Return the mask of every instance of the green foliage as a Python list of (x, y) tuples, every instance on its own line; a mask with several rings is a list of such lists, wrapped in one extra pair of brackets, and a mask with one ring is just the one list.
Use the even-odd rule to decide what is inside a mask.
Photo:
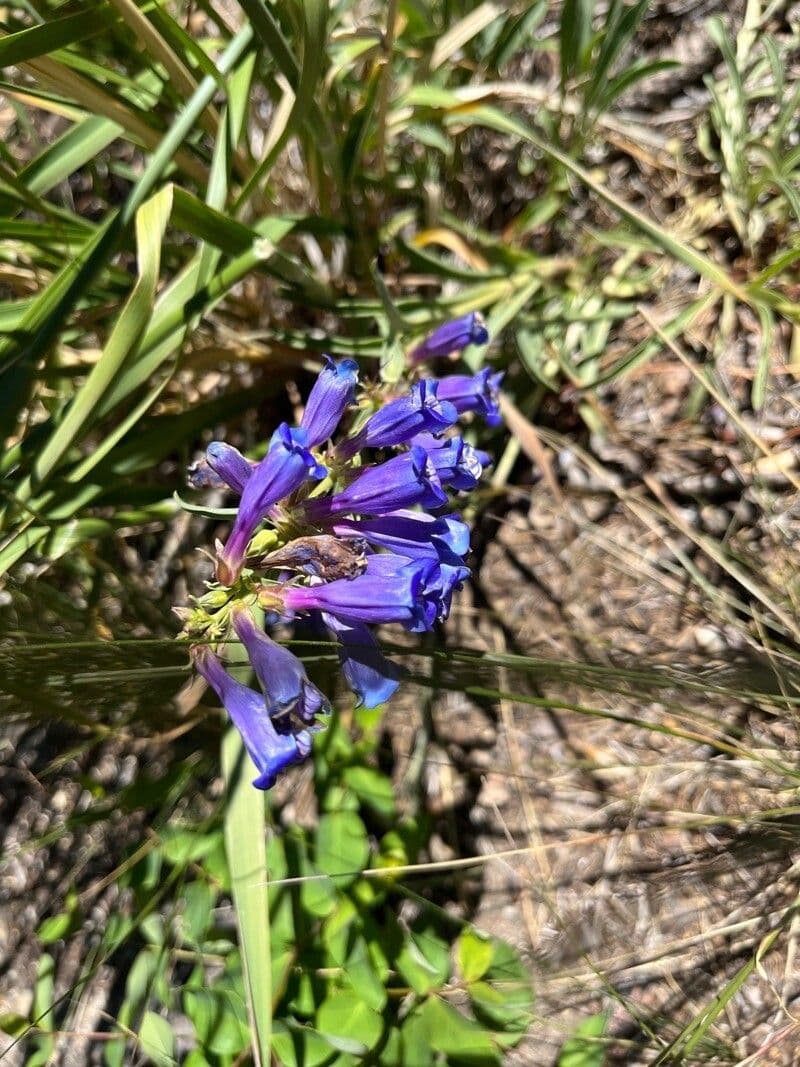
[[(367, 762), (376, 752), (378, 719), (366, 712), (356, 740), (334, 725), (331, 743), (317, 753), (316, 787), (322, 814), (316, 832), (268, 830), (265, 859), (258, 858), (255, 810), (245, 810), (251, 797), (263, 808), (264, 795), (249, 788), (205, 822), (166, 825), (154, 845), (128, 865), (118, 879), (120, 890), (132, 894), (130, 920), (120, 914), (103, 935), (103, 956), (125, 944), (134, 952), (116, 1022), (117, 1035), (103, 1045), (107, 1067), (127, 1063), (134, 1043), (149, 1064), (176, 1063), (177, 1051), (169, 1019), (178, 1010), (191, 1022), (196, 1064), (224, 1065), (251, 1045), (248, 1001), (256, 1012), (261, 990), (272, 988), (271, 1052), (281, 1064), (330, 1063), (374, 1053), (380, 1063), (393, 1064), (408, 1048), (425, 1045), (431, 1063), (499, 1063), (504, 1049), (519, 1042), (530, 1024), (533, 995), (529, 972), (511, 947), (462, 924), (452, 953), (453, 923), (434, 905), (420, 899), (417, 916), (407, 923), (397, 918), (402, 892), (389, 877), (365, 877), (364, 870), (374, 867), (385, 837), (393, 835), (399, 849), (419, 847), (426, 837), (418, 831), (384, 831), (384, 807), (371, 804), (372, 794), (385, 795), (385, 777)], [(36, 1005), (39, 1047), (46, 1052), (54, 1046), (46, 1033), (52, 992), (52, 958), (42, 955)], [(40, 936), (70, 938), (61, 914), (43, 926)], [(272, 968), (266, 979), (252, 971), (258, 960), (253, 952), (264, 935), (268, 940), (260, 955)], [(362, 801), (346, 784), (356, 768), (369, 773), (355, 777), (370, 786)], [(22, 1029), (22, 1022), (8, 1018), (7, 1033)], [(416, 852), (403, 850), (403, 861), (413, 861)], [(189, 967), (187, 976), (177, 983), (178, 969)], [(230, 901), (236, 903), (236, 932)]]
[(606, 1032), (608, 1017), (605, 1013), (600, 1013), (584, 1020), (576, 1029), (574, 1034), (564, 1042), (557, 1063), (557, 1067), (602, 1067), (606, 1059), (606, 1046), (602, 1039)]

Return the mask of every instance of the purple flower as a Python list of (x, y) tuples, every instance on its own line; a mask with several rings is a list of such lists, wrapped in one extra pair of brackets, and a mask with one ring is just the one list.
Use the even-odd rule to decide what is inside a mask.
[(473, 312), (446, 323), (439, 327), (410, 354), (413, 362), (446, 356), (452, 352), (459, 351), (471, 344), (483, 345), (488, 342), (489, 336), (482, 316), (477, 312)]
[(211, 466), (205, 456), (191, 464), (187, 471), (187, 479), (190, 486), (195, 489), (221, 489), (230, 488), (227, 484), (216, 472)]
[(293, 492), (308, 478), (322, 479), (327, 473), (305, 446), (305, 434), (303, 430), (292, 430), (283, 422), (273, 435), (267, 455), (255, 468), (244, 486), (238, 512), (228, 540), (219, 556), (217, 574), (219, 581), (230, 586), (237, 578), (245, 558), (247, 547), (257, 527), (272, 506)]
[(354, 520), (341, 519), (331, 528), (337, 536), (351, 538), (361, 538), (374, 546), (381, 547), (399, 555), (411, 558), (422, 556), (439, 555), (441, 549), (445, 548), (461, 557), (469, 551), (469, 527), (455, 516), (434, 517), (421, 512), (405, 511), (401, 510), (375, 518)]
[(288, 586), (276, 591), (282, 600), (285, 609), (296, 612), (322, 611), (345, 620), (369, 623), (413, 622), (417, 616), (417, 602), (424, 584), (425, 566), (424, 561), (411, 561), (393, 556), (392, 565), (370, 570), (370, 561), (383, 557), (369, 557), (367, 572), (353, 579), (341, 579), (312, 587)]
[(210, 443), (203, 458), (189, 468), (189, 481), (193, 488), (199, 489), (212, 488), (219, 489), (227, 487), (241, 494), (245, 484), (251, 475), (256, 463), (247, 459), (235, 448), (224, 442), (215, 441)]
[(493, 374), (488, 367), (473, 375), (452, 375), (439, 379), (438, 397), (451, 402), (459, 413), (474, 412), (481, 414), (489, 425), (498, 425), (501, 420), (499, 405), (499, 387), (503, 377), (503, 372)]
[(246, 649), (250, 663), (265, 694), (268, 713), (272, 716), (287, 716), (292, 713), (305, 723), (312, 724), (318, 713), (330, 713), (329, 705), (321, 691), (309, 681), (303, 664), (287, 649), (273, 641), (254, 621), (250, 614), (243, 608), (232, 613), (233, 628)]
[(329, 439), (336, 429), (347, 407), (353, 402), (358, 376), (358, 365), (353, 359), (343, 359), (337, 363), (325, 355), (326, 364), (319, 375), (309, 395), (301, 422), (301, 427), (306, 431), (308, 447), (313, 447)]
[(234, 447), (224, 442), (215, 441), (210, 443), (206, 451), (206, 458), (210, 466), (223, 481), (232, 489), (241, 494), (257, 465), (248, 460)]
[(416, 434), (423, 432), (440, 433), (457, 422), (458, 413), (453, 405), (437, 398), (438, 383), (433, 380), (423, 380), (413, 385), (408, 396), (391, 401), (373, 415), (355, 437), (342, 443), (337, 449), (337, 455), (345, 459), (350, 458), (366, 447), (383, 448), (406, 443)]
[(262, 695), (235, 680), (227, 673), (218, 657), (206, 647), (197, 646), (192, 649), (192, 658), (199, 672), (218, 695), (242, 737), (243, 742), (259, 773), (252, 785), (262, 789), (269, 789), (275, 782), (278, 774), (291, 765), (300, 762), (308, 756), (311, 748), (311, 734), (306, 729), (293, 734), (279, 734), (267, 713)]
[(357, 696), (359, 705), (371, 709), (389, 700), (399, 686), (398, 670), (382, 653), (370, 630), (362, 623), (351, 620), (340, 619), (328, 613), (323, 613), (323, 620), (339, 644), (339, 660), (346, 683)]
[(446, 562), (442, 560), (430, 566), (422, 575), (423, 579), (415, 615), (411, 621), (404, 623), (405, 628), (413, 632), (421, 632), (431, 630), (435, 623), (445, 621), (449, 615), (453, 592), (469, 577), (471, 572), (458, 557), (453, 556)]
[(445, 440), (439, 440), (427, 434), (421, 434), (414, 438), (413, 443), (425, 448), (442, 485), (447, 485), (456, 490), (465, 491), (474, 489), (479, 483), (484, 467), (491, 463), (491, 457), (485, 452), (478, 450), (459, 436), (452, 437)]
[(308, 501), (305, 506), (308, 519), (313, 523), (349, 512), (374, 515), (390, 512), (416, 504), (435, 509), (446, 504), (447, 498), (424, 448), (412, 447), (409, 452), (367, 469), (342, 491), (332, 497)]

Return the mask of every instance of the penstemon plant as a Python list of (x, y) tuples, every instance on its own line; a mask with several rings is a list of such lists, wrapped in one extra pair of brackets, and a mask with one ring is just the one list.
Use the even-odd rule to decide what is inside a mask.
[[(381, 650), (370, 626), (397, 622), (411, 632), (426, 632), (448, 617), (453, 593), (468, 577), (469, 527), (451, 507), (449, 493), (467, 493), (476, 487), (491, 458), (459, 435), (455, 426), (463, 415), (479, 416), (492, 425), (498, 424), (500, 375), (485, 370), (473, 375), (419, 376), (424, 362), (489, 340), (481, 315), (473, 313), (442, 325), (411, 353), (408, 386), (370, 384), (357, 396), (359, 367), (353, 359), (327, 360), (310, 393), (299, 427), (282, 423), (273, 434), (264, 459), (254, 464), (228, 443), (214, 441), (189, 475), (195, 488), (215, 486), (239, 494), (239, 505), (227, 541), (216, 545), (216, 580), (186, 615), (182, 637), (190, 643), (194, 666), (223, 702), (259, 773), (253, 785), (268, 790), (283, 770), (306, 759), (330, 709), (330, 700), (310, 681), (300, 660), (268, 635), (269, 628), (302, 618), (336, 642), (342, 675), (360, 705), (371, 709), (391, 698), (399, 684), (399, 671)], [(258, 683), (259, 691), (234, 679), (214, 648), (234, 637), (243, 644)], [(349, 422), (349, 429), (335, 441), (339, 429)]]

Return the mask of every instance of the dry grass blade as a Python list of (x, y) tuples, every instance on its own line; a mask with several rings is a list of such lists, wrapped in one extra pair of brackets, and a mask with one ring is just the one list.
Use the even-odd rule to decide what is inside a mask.
[(646, 308), (640, 305), (637, 310), (642, 317), (667, 348), (674, 354), (726, 413), (743, 435), (747, 437), (763, 456), (773, 460), (777, 469), (781, 469), (794, 488), (800, 491), (800, 481), (790, 468), (785, 465), (778, 467), (776, 454), (739, 414), (735, 408), (711, 380), (708, 374), (691, 360), (674, 340), (666, 335), (652, 317)]

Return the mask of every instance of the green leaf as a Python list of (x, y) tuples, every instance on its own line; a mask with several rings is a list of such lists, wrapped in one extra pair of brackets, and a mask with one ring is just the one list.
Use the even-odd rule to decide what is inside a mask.
[[(494, 938), (488, 944), (491, 951), (491, 960), (479, 979), (472, 981), (467, 988), (473, 1013), (477, 1020), (492, 1030), (498, 1043), (506, 1047), (518, 1043), (531, 1026), (534, 993), (530, 974), (516, 950), (510, 944)], [(461, 955), (463, 935), (459, 940), (459, 959)], [(479, 965), (483, 964), (486, 955), (482, 952)]]
[(38, 939), (45, 944), (65, 938), (81, 926), (82, 918), (77, 896), (74, 891), (67, 895), (65, 911), (46, 919), (40, 924), (37, 932)]
[(226, 801), (224, 823), (226, 851), (231, 874), (232, 892), (236, 913), (249, 1013), (254, 1031), (254, 1049), (257, 1065), (268, 1067), (270, 1060), (271, 1007), (272, 1003), (269, 918), (267, 890), (265, 799), (263, 793), (251, 785), (256, 772), (234, 725), (225, 731), (222, 748), (222, 763), (226, 786)]
[(359, 765), (346, 767), (343, 776), (344, 782), (359, 798), (363, 803), (385, 819), (392, 820), (396, 817), (396, 809), (393, 785), (388, 776), (370, 767)]
[(149, 1062), (159, 1067), (173, 1067), (177, 1062), (174, 1057), (175, 1047), (173, 1030), (168, 1020), (152, 1011), (147, 1011), (144, 1015), (138, 1036), (141, 1050)]
[(594, 0), (565, 0), (562, 9), (559, 33), (561, 64), (560, 74), (562, 89), (574, 78), (586, 71), (589, 53), (588, 48), (592, 33), (592, 18), (594, 7)]
[(153, 982), (160, 965), (161, 958), (150, 947), (146, 947), (138, 953), (131, 966), (126, 979), (125, 990), (125, 1000), (134, 1012), (138, 1009), (148, 992)]
[(380, 1014), (371, 1008), (352, 992), (335, 992), (324, 1000), (317, 1013), (316, 1028), (330, 1045), (340, 1051), (360, 1055), (364, 1055), (377, 1044), (383, 1031), (383, 1020)]
[(633, 35), (647, 8), (649, 0), (641, 0), (631, 5), (626, 5), (619, 0), (615, 0), (610, 6), (598, 53), (592, 63), (589, 90), (584, 97), (584, 106), (588, 111), (599, 101), (600, 110), (605, 103), (604, 90), (607, 85), (612, 65)]
[(373, 968), (368, 951), (366, 942), (363, 937), (358, 937), (349, 956), (346, 961), (344, 971), (347, 981), (358, 998), (369, 1007), (379, 1012), (383, 1011), (387, 1000), (387, 994), (386, 989)]
[(320, 817), (315, 837), (315, 866), (324, 873), (337, 876), (336, 883), (339, 888), (351, 884), (366, 866), (369, 855), (369, 842), (366, 828), (358, 815), (351, 811), (327, 812)]
[(446, 942), (429, 930), (415, 932), (410, 932), (404, 939), (403, 945), (396, 959), (396, 967), (411, 988), (419, 995), (425, 995), (442, 988), (449, 976), (450, 970), (449, 948)]
[(286, 1022), (276, 1021), (273, 1028), (272, 1045), (276, 1057), (281, 1067), (317, 1067), (331, 1059), (331, 1045), (321, 1037), (313, 1029), (297, 1026), (288, 1026)]
[(248, 1046), (250, 1038), (245, 1005), (235, 994), (223, 988), (221, 992), (210, 989), (189, 989), (184, 992), (183, 1000), (184, 1008), (193, 1025), (204, 1050), (223, 1056), (235, 1056)]
[(386, 1043), (380, 1054), (379, 1061), (382, 1067), (408, 1067), (412, 1064), (416, 1067), (433, 1067), (435, 1053), (430, 1042), (429, 1028), (426, 1020), (420, 1008), (415, 1008), (404, 1020), (399, 1030), (393, 1028)]
[(139, 276), (130, 296), (115, 325), (101, 356), (47, 444), (40, 450), (33, 468), (33, 479), (38, 489), (90, 420), (107, 389), (119, 374), (124, 360), (144, 331), (150, 316), (160, 269), (161, 246), (172, 204), (172, 186), (167, 186), (138, 210), (136, 217), (137, 251)]
[(456, 943), (456, 954), (461, 975), (465, 983), (471, 983), (483, 977), (490, 965), (494, 951), (492, 941), (477, 932), (467, 928), (461, 934)]
[(30, 1022), (26, 1017), (13, 1012), (7, 1012), (0, 1015), (0, 1032), (14, 1038), (22, 1037), (30, 1028)]
[(53, 1009), (54, 1005), (54, 984), (55, 966), (53, 957), (43, 952), (37, 963), (33, 1002), (31, 1010), (31, 1018), (36, 1020), (36, 1030), (41, 1031), (31, 1038), (32, 1051), (25, 1059), (25, 1067), (43, 1067), (50, 1062), (55, 1050), (55, 1039), (51, 1032), (54, 1028), (55, 1020)]
[(210, 884), (204, 881), (195, 881), (186, 886), (183, 892), (183, 904), (182, 923), (186, 938), (191, 943), (200, 945), (212, 921), (212, 913), (216, 895)]
[(212, 836), (198, 833), (194, 830), (168, 826), (163, 828), (161, 832), (161, 851), (165, 859), (174, 866), (183, 868), (200, 859), (210, 851), (215, 846), (216, 842)]
[(564, 1042), (557, 1061), (557, 1067), (603, 1067), (606, 1056), (606, 1043), (600, 1040), (605, 1033), (608, 1017), (607, 1013), (599, 1013), (584, 1020), (576, 1029), (574, 1034)]
[(51, 19), (33, 27), (0, 38), (0, 68), (20, 64), (89, 38), (105, 31), (117, 20), (117, 14), (104, 3), (93, 3), (86, 10), (58, 19)]
[(422, 1015), (428, 1028), (429, 1038), (432, 1048), (447, 1055), (457, 1063), (465, 1063), (483, 1067), (501, 1063), (500, 1053), (488, 1033), (440, 998), (434, 996), (427, 999), (422, 1009)]

